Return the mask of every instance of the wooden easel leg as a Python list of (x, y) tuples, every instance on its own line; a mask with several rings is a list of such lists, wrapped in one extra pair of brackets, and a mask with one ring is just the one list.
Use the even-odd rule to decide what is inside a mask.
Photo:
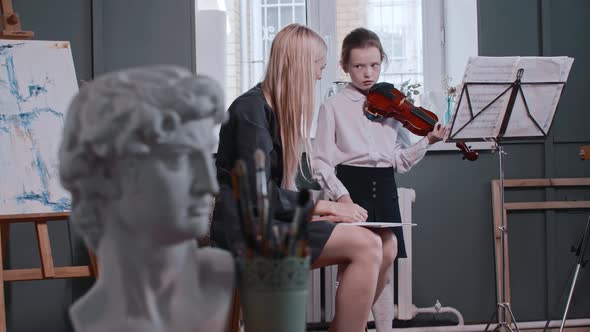
[(227, 332), (239, 332), (240, 328), (240, 313), (241, 315), (240, 307), (239, 294), (237, 288), (233, 291), (232, 302), (230, 309), (228, 323), (228, 327)]
[(98, 261), (95, 255), (92, 251), (88, 250), (90, 265), (91, 272), (94, 277), (94, 278), (98, 278), (99, 274)]
[(45, 278), (51, 278), (55, 277), (55, 273), (53, 260), (51, 248), (48, 233), (47, 222), (35, 222), (37, 237), (40, 258), (43, 274)]
[[(2, 258), (2, 263), (6, 260), (6, 256), (8, 251), (8, 244), (10, 225), (7, 223), (2, 223), (0, 226), (1, 245), (2, 255), (1, 260)], [(2, 269), (4, 266), (2, 265)]]
[(6, 318), (5, 309), (4, 286), (4, 278), (3, 271), (4, 273), (3, 261), (4, 263), (3, 257), (6, 251), (4, 245), (7, 233), (4, 232), (4, 226), (9, 227), (5, 224), (2, 224), (2, 231), (0, 231), (0, 241), (2, 242), (2, 246), (0, 246), (0, 332), (6, 332)]

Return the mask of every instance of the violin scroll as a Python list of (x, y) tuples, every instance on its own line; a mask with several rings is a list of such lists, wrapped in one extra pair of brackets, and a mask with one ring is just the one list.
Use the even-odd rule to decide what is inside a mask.
[(477, 160), (479, 155), (477, 151), (472, 151), (464, 142), (460, 141), (456, 143), (456, 147), (460, 149), (462, 151), (463, 155), (462, 159), (464, 160), (466, 159), (470, 161), (474, 161)]

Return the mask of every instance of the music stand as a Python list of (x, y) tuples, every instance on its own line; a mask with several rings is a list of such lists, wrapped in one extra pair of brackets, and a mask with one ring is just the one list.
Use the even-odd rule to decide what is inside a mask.
[[(501, 256), (501, 289), (497, 291), (498, 300), (497, 305), (498, 323), (494, 331), (514, 331), (506, 319), (507, 310), (515, 329), (519, 331), (511, 306), (506, 301), (506, 278), (505, 274), (506, 262), (505, 238), (506, 226), (504, 204), (504, 183), (503, 144), (509, 140), (534, 139), (545, 139), (549, 130), (574, 58), (564, 57), (472, 57), (468, 61), (458, 102), (455, 107), (447, 142), (469, 141), (490, 141), (494, 143), (494, 148), (497, 152), (499, 161), (501, 216), (500, 234)], [(495, 312), (484, 330), (487, 331)]]

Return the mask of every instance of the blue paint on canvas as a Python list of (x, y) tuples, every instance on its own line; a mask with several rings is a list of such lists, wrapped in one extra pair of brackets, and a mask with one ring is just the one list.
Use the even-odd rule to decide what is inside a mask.
[(47, 92), (46, 88), (43, 86), (36, 84), (31, 84), (33, 85), (29, 85), (29, 97), (31, 97), (38, 96), (40, 93)]
[(25, 42), (0, 44), (0, 175), (0, 214), (31, 213), (68, 211), (71, 206), (71, 200), (68, 193), (60, 185), (58, 175), (58, 163), (57, 148), (60, 143), (66, 109), (77, 88), (69, 44), (50, 42), (31, 41)]

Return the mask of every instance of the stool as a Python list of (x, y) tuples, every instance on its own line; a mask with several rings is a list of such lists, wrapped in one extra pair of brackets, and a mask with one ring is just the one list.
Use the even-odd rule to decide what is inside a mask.
[[(95, 256), (89, 252), (90, 261), (90, 265), (58, 267), (54, 266), (47, 226), (47, 221), (67, 220), (69, 217), (69, 212), (57, 212), (55, 213), (24, 214), (12, 215), (0, 215), (0, 240), (1, 244), (0, 249), (0, 332), (6, 332), (6, 324), (4, 294), (4, 283), (11, 281), (22, 281), (65, 278), (90, 277), (98, 277), (98, 268)], [(4, 260), (7, 250), (10, 224), (29, 222), (35, 223), (35, 226), (40, 259), (41, 268), (21, 269), (4, 269)]]

